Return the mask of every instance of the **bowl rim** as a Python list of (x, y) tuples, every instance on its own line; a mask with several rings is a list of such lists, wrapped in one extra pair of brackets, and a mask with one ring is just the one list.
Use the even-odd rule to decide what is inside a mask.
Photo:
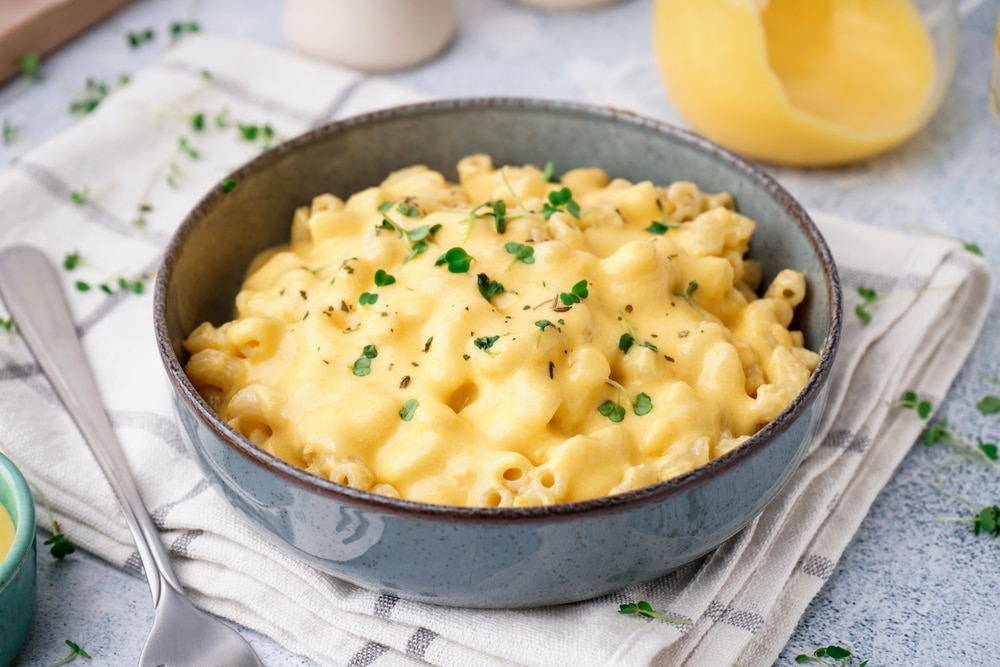
[(16, 515), (8, 511), (15, 526), (14, 538), (7, 554), (0, 561), (0, 591), (13, 579), (32, 550), (35, 540), (35, 517), (33, 501), (28, 483), (19, 469), (7, 456), (0, 452), (0, 484), (11, 489)]
[[(473, 97), (444, 99), (397, 106), (326, 123), (265, 151), (230, 173), (203, 196), (182, 221), (167, 244), (154, 286), (154, 335), (162, 361), (176, 397), (180, 399), (198, 420), (234, 451), (274, 475), (304, 489), (347, 504), (387, 514), (462, 522), (514, 523), (561, 520), (624, 510), (662, 501), (687, 492), (732, 469), (764, 450), (822, 394), (832, 369), (840, 341), (843, 322), (840, 279), (830, 248), (803, 206), (771, 176), (760, 167), (693, 132), (630, 111), (584, 103), (516, 97)], [(626, 124), (663, 134), (724, 162), (772, 197), (797, 223), (821, 263), (829, 306), (830, 321), (818, 362), (805, 387), (779, 415), (741, 445), (715, 459), (677, 477), (611, 496), (542, 506), (485, 508), (435, 504), (387, 497), (341, 485), (302, 470), (257, 447), (222, 420), (197, 393), (176, 356), (168, 334), (165, 317), (168, 288), (178, 253), (193, 228), (226, 193), (225, 181), (261, 171), (293, 151), (360, 125), (368, 125), (399, 117), (411, 118), (457, 111), (470, 112), (492, 109), (542, 111), (594, 118), (606, 122)]]

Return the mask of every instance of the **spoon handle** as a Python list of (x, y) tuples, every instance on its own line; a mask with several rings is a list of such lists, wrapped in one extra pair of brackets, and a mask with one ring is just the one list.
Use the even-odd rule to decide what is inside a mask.
[(148, 579), (154, 602), (159, 603), (162, 581), (183, 591), (135, 484), (120, 444), (109, 422), (102, 400), (80, 341), (57, 272), (46, 256), (36, 248), (25, 246), (11, 246), (0, 251), (0, 295), (27, 345), (76, 424), (113, 489), (131, 532)]

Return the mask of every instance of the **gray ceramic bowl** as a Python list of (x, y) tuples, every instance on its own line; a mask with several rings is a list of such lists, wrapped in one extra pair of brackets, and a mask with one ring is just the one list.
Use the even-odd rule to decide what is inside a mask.
[(36, 551), (34, 507), (28, 484), (20, 472), (6, 456), (0, 453), (0, 503), (12, 519), (15, 530), (13, 542), (6, 556), (0, 560), (0, 665), (11, 664), (26, 639), (33, 621), (36, 605)]
[[(753, 519), (794, 474), (822, 407), (841, 326), (839, 281), (828, 248), (804, 210), (776, 182), (750, 164), (692, 134), (629, 113), (574, 104), (514, 99), (471, 99), (408, 106), (362, 116), (319, 128), (265, 153), (233, 174), (238, 184), (227, 194), (218, 186), (188, 215), (168, 248), (155, 288), (155, 334), (191, 453), (206, 474), (234, 506), (290, 552), (321, 569), (356, 584), (416, 600), (473, 607), (520, 607), (577, 601), (660, 576), (714, 549)], [(286, 242), (293, 210), (323, 191), (345, 196), (380, 182), (389, 171), (421, 162), (455, 180), (458, 158), (478, 151), (491, 154), (496, 164), (541, 164), (550, 159), (561, 168), (598, 165), (614, 176), (660, 183), (690, 179), (706, 190), (732, 192), (739, 210), (759, 223), (750, 254), (763, 263), (766, 279), (785, 266), (804, 270), (811, 294), (796, 316), (811, 349), (823, 350), (819, 366), (801, 395), (775, 420), (735, 451), (678, 478), (611, 497), (546, 507), (481, 509), (430, 505), (382, 497), (314, 477), (258, 449), (221, 421), (199, 396), (183, 372), (182, 340), (201, 321), (227, 321), (247, 264), (260, 250)]]

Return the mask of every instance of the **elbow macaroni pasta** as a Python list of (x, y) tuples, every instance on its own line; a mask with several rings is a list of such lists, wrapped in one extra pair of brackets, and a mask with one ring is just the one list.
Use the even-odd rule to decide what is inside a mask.
[(471, 155), (458, 162), (458, 184), (421, 165), (403, 169), (344, 201), (326, 193), (294, 213), (289, 245), (266, 252), (254, 261), (236, 301), (236, 319), (219, 327), (204, 322), (186, 340), (188, 376), (217, 414), (253, 443), (284, 460), (340, 484), (415, 501), (468, 506), (524, 506), (583, 500), (626, 491), (679, 475), (728, 452), (779, 414), (806, 384), (819, 356), (803, 347), (802, 333), (789, 330), (794, 309), (805, 298), (805, 277), (794, 269), (781, 271), (759, 297), (761, 267), (744, 258), (755, 226), (725, 193), (707, 194), (688, 181), (663, 186), (610, 178), (600, 169), (572, 169), (554, 184), (535, 166), (495, 168), (489, 156)]

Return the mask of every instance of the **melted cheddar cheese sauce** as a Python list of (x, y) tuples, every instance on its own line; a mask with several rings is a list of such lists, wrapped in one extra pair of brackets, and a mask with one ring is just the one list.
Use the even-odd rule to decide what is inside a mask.
[(471, 155), (458, 162), (458, 184), (421, 165), (404, 169), (345, 200), (323, 194), (295, 213), (289, 245), (266, 252), (255, 260), (236, 300), (236, 319), (220, 326), (203, 323), (187, 338), (187, 373), (202, 396), (234, 429), (273, 455), (335, 482), (385, 495), (432, 503), (471, 506), (523, 506), (583, 500), (620, 492), (677, 476), (729, 451), (779, 414), (802, 389), (819, 359), (788, 326), (807, 289), (803, 275), (790, 269), (780, 272), (759, 298), (760, 267), (745, 256), (755, 223), (737, 212), (728, 193), (706, 194), (687, 181), (662, 186), (613, 178), (596, 168), (572, 169), (555, 182), (535, 165), (495, 167), (487, 155)]

